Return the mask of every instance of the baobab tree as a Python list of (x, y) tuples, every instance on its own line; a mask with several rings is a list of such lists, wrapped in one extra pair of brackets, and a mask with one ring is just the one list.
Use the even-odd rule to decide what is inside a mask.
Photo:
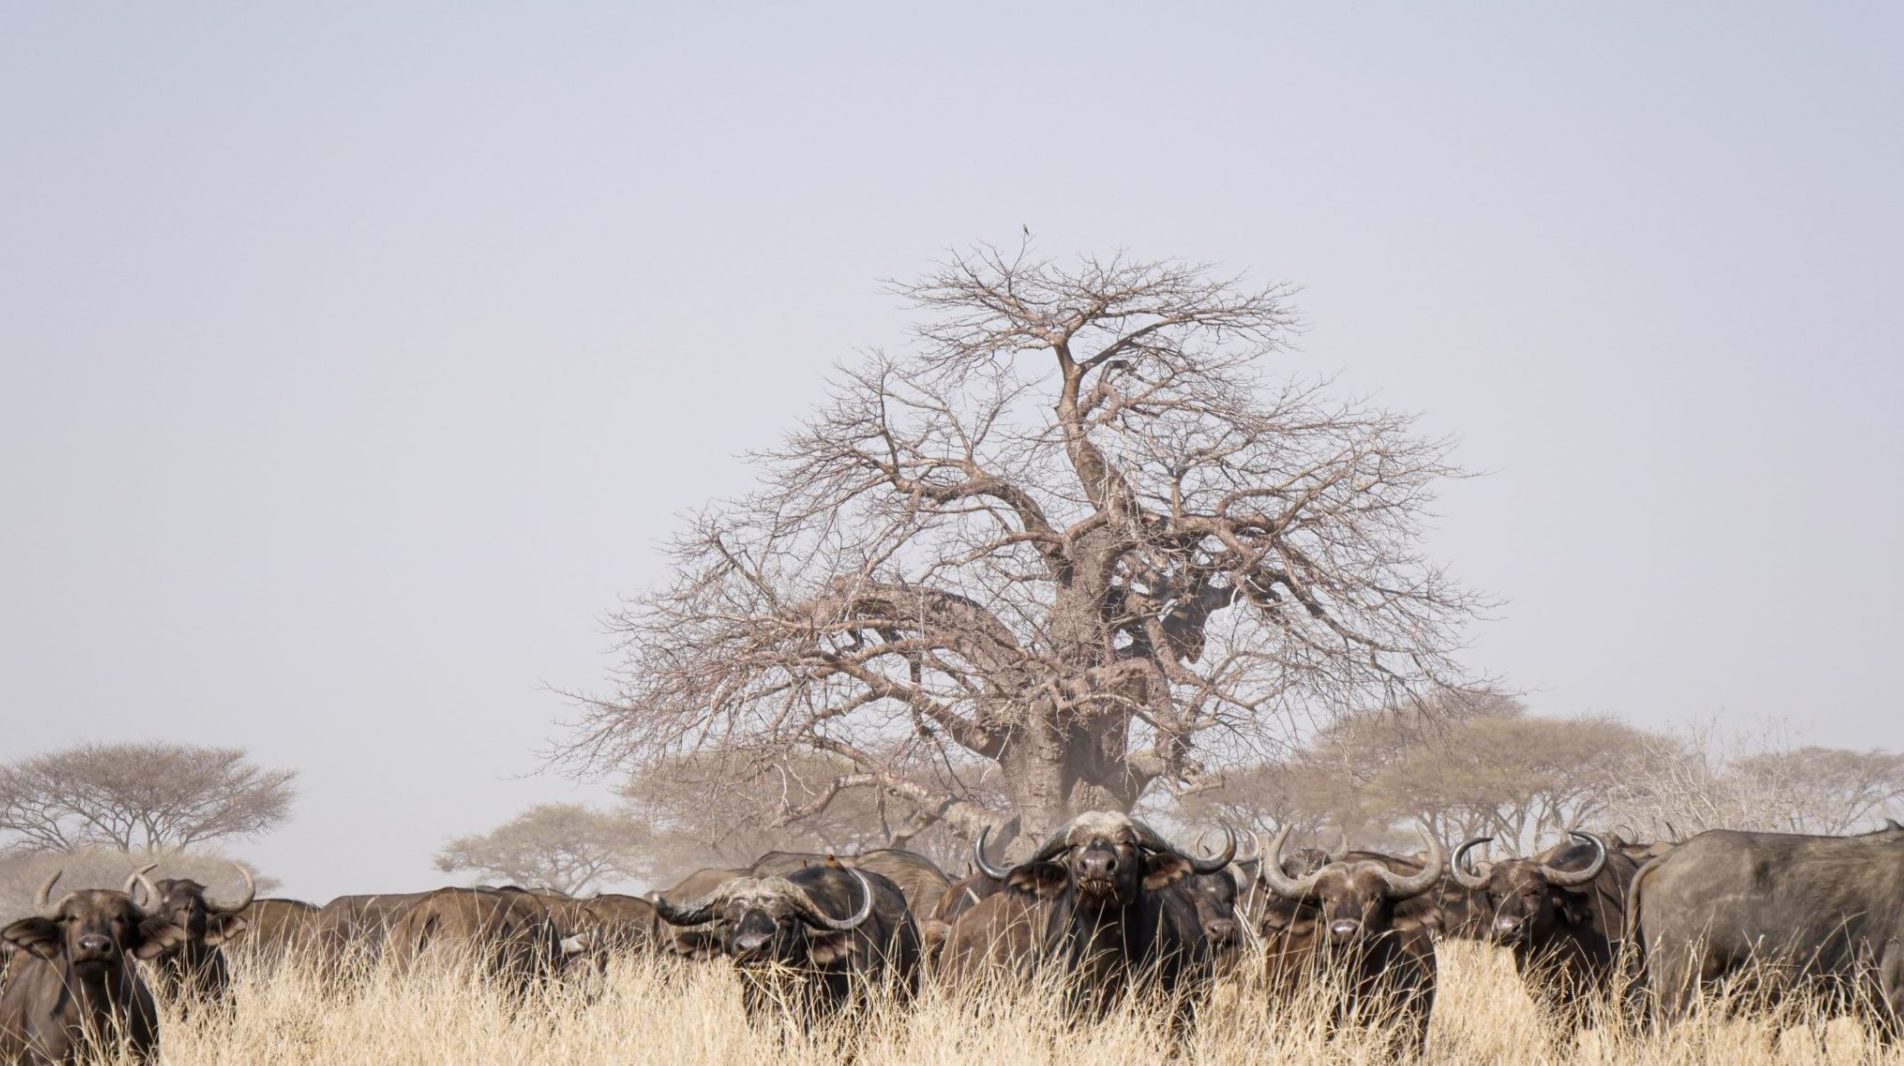
[(626, 652), (613, 695), (587, 700), (571, 752), (597, 765), (639, 770), (681, 753), (718, 751), (738, 779), (756, 779), (797, 752), (826, 753), (848, 766), (808, 801), (782, 803), (782, 821), (815, 813), (843, 791), (868, 788), (905, 807), (916, 826), (939, 821), (962, 833), (1016, 814), (1037, 834), (1080, 808), (1129, 808), (1151, 787), (1189, 787), (1228, 752), (1284, 743), (1301, 723), (1348, 708), (1416, 699), (1456, 680), (1449, 654), (1476, 603), (1419, 552), (1419, 522), (1449, 464), (1444, 443), (1418, 436), (1409, 417), (1329, 399), (1321, 383), (1266, 384), (1259, 372), (1295, 324), (1286, 286), (1253, 287), (1194, 265), (1116, 257), (1062, 263), (981, 246), (894, 290), (917, 314), (916, 337), (903, 354), (873, 353), (838, 372), (827, 400), (776, 449), (752, 456), (764, 472), (756, 492), (708, 506), (672, 544), (673, 582), (633, 599), (613, 620)]

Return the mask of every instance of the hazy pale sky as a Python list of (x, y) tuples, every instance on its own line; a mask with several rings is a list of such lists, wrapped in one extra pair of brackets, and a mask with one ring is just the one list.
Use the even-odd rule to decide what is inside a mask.
[(428, 857), (445, 836), (487, 828), (537, 800), (604, 797), (604, 787), (533, 774), (567, 707), (545, 687), (598, 687), (610, 664), (602, 614), (661, 574), (658, 547), (684, 510), (750, 483), (736, 452), (770, 442), (820, 396), (827, 367), (861, 347), (902, 342), (904, 321), (875, 279), (916, 275), (947, 247), (1034, 230), (1044, 253), (1114, 250), (1198, 259), (1298, 283), (1308, 328), (1291, 372), (1340, 371), (1343, 388), (1423, 415), (1480, 477), (1447, 488), (1433, 550), (1504, 606), (1477, 632), (1471, 659), (1549, 713), (1610, 712), (1651, 727), (1712, 715), (1785, 717), (1820, 744), (1904, 748), (1904, 488), (1904, 7), (1881, 4), (1271, 6), (784, 5), (97, 5), (0, 5), (0, 709), (9, 758), (89, 739), (159, 738), (241, 746), (302, 774), (295, 820), (240, 851), (305, 898), (439, 884)]

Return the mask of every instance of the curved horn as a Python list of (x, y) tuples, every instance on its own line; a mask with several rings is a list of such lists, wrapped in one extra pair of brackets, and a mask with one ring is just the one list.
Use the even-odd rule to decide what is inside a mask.
[(710, 919), (719, 900), (720, 890), (718, 889), (693, 906), (680, 906), (658, 894), (651, 895), (648, 900), (662, 920), (670, 925), (687, 926), (704, 924)]
[(1267, 886), (1280, 897), (1295, 900), (1305, 899), (1311, 895), (1327, 864), (1301, 879), (1292, 879), (1284, 871), (1282, 864), (1282, 853), (1291, 829), (1286, 825), (1278, 831), (1259, 867), (1259, 875)]
[(1439, 840), (1423, 825), (1417, 829), (1429, 853), (1428, 860), (1421, 871), (1411, 876), (1404, 877), (1395, 874), (1384, 865), (1376, 864), (1378, 875), (1386, 885), (1387, 893), (1391, 899), (1403, 899), (1420, 895), (1433, 887), (1444, 871), (1444, 850)]
[(1026, 865), (1053, 861), (1061, 853), (1069, 849), (1069, 824), (1058, 828), (1037, 850), (1033, 855), (1026, 860)]
[[(146, 875), (158, 866), (156, 861), (134, 870), (127, 878), (122, 890), (136, 904), (143, 908), (155, 905), (161, 898), (156, 888)], [(134, 887), (141, 889), (145, 896), (145, 902), (140, 903), (138, 897), (134, 895)]]
[(1248, 838), (1251, 844), (1251, 852), (1235, 857), (1232, 861), (1237, 864), (1260, 860), (1264, 854), (1260, 834), (1253, 830), (1248, 833)]
[(1477, 847), (1483, 846), (1493, 840), (1493, 836), (1483, 836), (1467, 840), (1457, 848), (1451, 859), (1451, 874), (1462, 887), (1472, 890), (1478, 890), (1484, 887), (1487, 879), (1485, 873), (1476, 873), (1468, 863), (1466, 857), (1469, 851)]
[(35, 897), (35, 905), (41, 915), (48, 918), (56, 917), (58, 908), (53, 906), (51, 902), (51, 891), (62, 876), (63, 870), (56, 869), (39, 887)]
[(1224, 869), (1235, 856), (1237, 840), (1234, 831), (1226, 826), (1225, 831), (1226, 845), (1219, 855), (1201, 859), (1191, 856), (1185, 856), (1190, 861), (1193, 872), (1200, 875), (1212, 874)]
[(1009, 868), (1000, 868), (994, 867), (989, 864), (985, 855), (985, 847), (989, 834), (991, 826), (988, 825), (982, 829), (974, 844), (974, 860), (977, 867), (984, 875), (998, 881), (1002, 882), (1008, 879), (1010, 872)]
[(1543, 863), (1539, 868), (1539, 872), (1550, 884), (1561, 887), (1575, 887), (1591, 882), (1600, 874), (1607, 861), (1607, 849), (1605, 843), (1598, 836), (1570, 830), (1569, 835), (1582, 842), (1591, 844), (1595, 850), (1595, 858), (1586, 868), (1578, 871), (1565, 871)]
[(850, 867), (846, 869), (859, 883), (863, 898), (859, 910), (848, 919), (834, 919), (826, 915), (803, 889), (795, 885), (801, 905), (796, 908), (799, 917), (809, 925), (838, 932), (850, 931), (862, 924), (872, 915), (874, 907), (874, 889), (872, 884), (859, 869)]
[(214, 911), (227, 914), (241, 911), (250, 905), (255, 897), (256, 885), (253, 877), (243, 864), (233, 863), (245, 884), (244, 895), (235, 903), (226, 903), (216, 900), (207, 893), (206, 900), (207, 907)]

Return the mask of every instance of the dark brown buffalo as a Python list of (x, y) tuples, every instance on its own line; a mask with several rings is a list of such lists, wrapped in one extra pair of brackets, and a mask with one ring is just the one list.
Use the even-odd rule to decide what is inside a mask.
[[(223, 1001), (230, 984), (229, 968), (220, 945), (243, 931), (247, 923), (242, 913), (255, 898), (255, 883), (248, 869), (238, 864), (237, 868), (245, 886), (242, 897), (224, 902), (209, 895), (206, 886), (194, 880), (166, 878), (153, 882), (156, 898), (131, 897), (149, 913), (160, 916), (188, 931), (188, 938), (150, 963), (154, 986), (163, 996), (180, 998), (179, 1008), (183, 1016), (193, 1000), (209, 1003)], [(129, 880), (124, 890), (131, 895), (139, 885), (136, 880)]]
[(771, 851), (758, 858), (748, 871), (752, 876), (782, 876), (806, 867), (823, 865), (830, 859), (837, 859), (841, 864), (880, 873), (895, 883), (905, 896), (910, 910), (915, 916), (932, 915), (951, 884), (951, 880), (925, 856), (904, 849), (882, 848), (851, 856), (834, 856), (809, 852)]
[(265, 898), (255, 900), (240, 913), (245, 923), (241, 932), (228, 946), (233, 952), (261, 962), (278, 963), (300, 954), (308, 949), (319, 907), (304, 901), (282, 898)]
[(385, 894), (340, 896), (324, 905), (313, 918), (310, 935), (314, 959), (334, 975), (367, 967), (381, 958), (386, 937), (392, 922), (403, 909), (428, 893), (393, 893)]
[(1819, 996), (1837, 1008), (1872, 1016), (1893, 1040), (1904, 1035), (1904, 831), (1887, 827), (1872, 833), (1843, 837), (1717, 830), (1703, 832), (1642, 867), (1631, 884), (1625, 935), (1643, 960), (1646, 987), (1663, 1022), (1682, 1017), (1703, 987), (1734, 978), (1748, 979), (1765, 997)]
[(692, 907), (679, 905), (663, 897), (653, 901), (662, 921), (677, 928), (672, 950), (691, 957), (726, 956), (743, 977), (744, 1005), (750, 1015), (761, 1016), (784, 1004), (806, 1021), (865, 1002), (873, 990), (888, 984), (904, 998), (916, 992), (921, 954), (917, 929), (898, 886), (879, 873), (832, 864), (798, 869), (784, 876), (746, 877), (728, 881)]
[(443, 888), (424, 894), (403, 908), (391, 921), (384, 952), (399, 972), (413, 973), (426, 967), (472, 967), (516, 991), (526, 992), (537, 982), (559, 974), (570, 956), (581, 953), (585, 946), (579, 937), (564, 937), (551, 904), (534, 892), (508, 888)]
[(1178, 850), (1153, 829), (1121, 812), (1101, 811), (1078, 815), (1051, 835), (1026, 861), (1008, 870), (990, 868), (983, 858), (984, 833), (973, 849), (983, 871), (1005, 883), (1012, 891), (1033, 894), (1051, 905), (1042, 947), (1044, 959), (1060, 967), (1071, 987), (1072, 1007), (1099, 1016), (1135, 985), (1146, 985), (1175, 1000), (1183, 1020), (1213, 973), (1214, 952), (1199, 916), (1195, 894), (1182, 881), (1191, 875), (1221, 873), (1235, 853), (1235, 838), (1230, 833), (1222, 855), (1200, 860)]
[[(12, 955), (0, 994), (0, 1061), (19, 1066), (43, 1066), (90, 1061), (121, 1047), (137, 1061), (147, 1061), (155, 1050), (159, 1034), (155, 1003), (133, 960), (154, 958), (188, 939), (187, 931), (162, 917), (145, 913), (124, 891), (76, 890), (51, 903), (48, 898), (60, 875), (56, 872), (41, 886), (34, 901), (39, 913), (0, 928), (0, 938)], [(143, 886), (152, 897), (158, 895), (147, 882)], [(133, 876), (143, 883), (145, 869)]]
[(1504, 860), (1473, 871), (1464, 862), (1472, 851), (1493, 839), (1483, 836), (1463, 843), (1452, 857), (1453, 877), (1474, 895), (1488, 939), (1509, 949), (1532, 998), (1552, 1014), (1566, 1033), (1579, 1028), (1611, 989), (1623, 941), (1626, 895), (1638, 866), (1622, 847), (1617, 851), (1603, 838), (1572, 830), (1573, 843), (1558, 845), (1535, 857)]
[(1437, 970), (1432, 926), (1401, 913), (1401, 904), (1431, 892), (1444, 872), (1441, 844), (1423, 829), (1428, 858), (1416, 874), (1397, 874), (1389, 862), (1367, 859), (1329, 861), (1311, 873), (1295, 878), (1284, 871), (1282, 852), (1290, 829), (1280, 830), (1261, 867), (1267, 886), (1284, 900), (1314, 906), (1312, 914), (1298, 914), (1269, 955), (1272, 989), (1288, 990), (1306, 973), (1327, 971), (1337, 993), (1332, 1023), (1391, 1026), (1395, 1053), (1404, 1057), (1420, 1054), (1425, 1046), (1435, 993)]

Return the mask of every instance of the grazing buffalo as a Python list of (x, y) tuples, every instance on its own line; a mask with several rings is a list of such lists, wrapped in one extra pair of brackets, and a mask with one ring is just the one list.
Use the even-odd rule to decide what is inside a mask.
[(1519, 858), (1488, 864), (1476, 872), (1465, 863), (1470, 853), (1493, 838), (1481, 837), (1464, 842), (1452, 856), (1452, 876), (1475, 895), (1479, 911), (1485, 916), (1487, 937), (1510, 950), (1531, 996), (1556, 1017), (1564, 1030), (1570, 1033), (1586, 1021), (1591, 1009), (1611, 988), (1624, 935), (1626, 894), (1639, 865), (1623, 850), (1612, 850), (1603, 837), (1570, 830), (1575, 843), (1559, 845), (1534, 858)]
[[(39, 913), (0, 928), (0, 939), (13, 956), (0, 994), (0, 1061), (28, 1066), (75, 1063), (123, 1048), (136, 1062), (150, 1059), (159, 1036), (155, 1002), (132, 960), (154, 958), (186, 941), (189, 932), (163, 917), (145, 913), (125, 891), (83, 890), (66, 893), (56, 904), (48, 900), (60, 874), (56, 871), (39, 889), (34, 901)], [(159, 895), (145, 879), (149, 867), (132, 875), (152, 899)]]
[(744, 1004), (750, 1015), (761, 1016), (783, 1003), (806, 1022), (866, 1000), (873, 989), (888, 983), (904, 998), (916, 992), (921, 955), (918, 931), (897, 885), (881, 874), (834, 864), (799, 868), (783, 877), (745, 877), (727, 881), (697, 905), (683, 906), (660, 896), (653, 902), (660, 919), (677, 929), (672, 950), (691, 957), (726, 956), (743, 976)]
[(1287, 992), (1301, 973), (1327, 970), (1337, 983), (1333, 1022), (1392, 1025), (1395, 1051), (1403, 1057), (1419, 1054), (1425, 1046), (1438, 972), (1431, 926), (1400, 913), (1400, 905), (1430, 892), (1444, 873), (1442, 846), (1424, 829), (1421, 834), (1428, 849), (1427, 861), (1413, 874), (1397, 874), (1388, 862), (1372, 859), (1332, 860), (1303, 876), (1286, 873), (1282, 851), (1290, 829), (1280, 830), (1260, 868), (1268, 888), (1288, 902), (1313, 905), (1312, 913), (1298, 913), (1270, 949), (1271, 988)]
[(388, 894), (340, 896), (324, 905), (313, 917), (309, 935), (315, 959), (335, 974), (367, 967), (381, 958), (386, 937), (392, 922), (409, 905), (428, 893), (394, 893)]
[(964, 987), (976, 982), (1020, 981), (1032, 977), (1041, 958), (1045, 931), (1052, 907), (1049, 902), (1027, 893), (1007, 891), (994, 893), (960, 911), (940, 933), (941, 941), (933, 954), (936, 975), (942, 981)]
[(935, 911), (952, 882), (935, 864), (924, 856), (904, 849), (881, 848), (854, 856), (835, 856), (810, 852), (770, 851), (758, 858), (747, 872), (754, 877), (782, 876), (806, 867), (824, 865), (832, 858), (844, 865), (882, 874), (896, 884), (905, 896), (910, 911), (916, 916), (930, 915)]
[(564, 937), (549, 903), (535, 893), (507, 888), (443, 888), (419, 896), (391, 920), (384, 952), (399, 972), (414, 972), (426, 966), (473, 966), (516, 991), (527, 992), (536, 982), (559, 974), (569, 957), (585, 950), (581, 937)]
[[(156, 896), (140, 900), (135, 894), (132, 898), (148, 913), (162, 917), (188, 932), (188, 939), (156, 958), (151, 965), (155, 986), (165, 997), (179, 997), (182, 1015), (193, 999), (207, 1003), (222, 1002), (230, 986), (229, 967), (220, 946), (246, 928), (245, 910), (255, 898), (255, 882), (245, 866), (236, 865), (245, 887), (242, 896), (232, 901), (221, 901), (209, 895), (206, 886), (194, 880), (166, 878), (152, 883)], [(139, 883), (129, 878), (125, 891), (131, 895)]]
[(1045, 959), (1061, 967), (1071, 984), (1073, 1009), (1100, 1015), (1132, 987), (1146, 984), (1175, 999), (1181, 1021), (1195, 1005), (1192, 998), (1212, 976), (1214, 952), (1198, 912), (1196, 894), (1182, 883), (1187, 876), (1221, 873), (1235, 854), (1235, 837), (1227, 832), (1224, 853), (1209, 859), (1196, 859), (1175, 848), (1150, 827), (1118, 811), (1081, 813), (1052, 834), (1026, 861), (1008, 870), (992, 868), (983, 859), (984, 833), (974, 848), (983, 870), (1015, 891), (1031, 894), (1051, 904), (1042, 948)]
[(1641, 952), (1647, 989), (1663, 1022), (1682, 1017), (1702, 987), (1728, 979), (1745, 978), (1769, 998), (1792, 994), (1824, 996), (1837, 1007), (1874, 1015), (1891, 1037), (1904, 1036), (1904, 833), (1888, 827), (1865, 835), (1842, 837), (1716, 830), (1699, 834), (1641, 868), (1632, 882), (1627, 908), (1626, 939)]
[(320, 908), (308, 902), (283, 898), (254, 899), (240, 914), (245, 923), (241, 932), (229, 946), (234, 952), (262, 962), (279, 963), (307, 949)]

